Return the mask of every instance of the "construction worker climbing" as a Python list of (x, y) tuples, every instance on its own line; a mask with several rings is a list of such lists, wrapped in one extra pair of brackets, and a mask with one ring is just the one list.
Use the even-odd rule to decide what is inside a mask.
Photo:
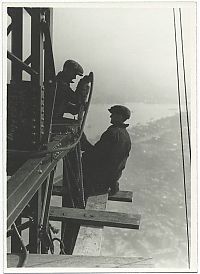
[(84, 90), (83, 86), (89, 82), (88, 76), (84, 76), (79, 82), (77, 86), (76, 91), (73, 91), (70, 86), (74, 79), (76, 79), (77, 75), (82, 76), (83, 76), (83, 71), (84, 73), (82, 66), (75, 61), (73, 60), (68, 60), (64, 63), (63, 68), (63, 70), (58, 73), (56, 77), (57, 85), (57, 89), (55, 101), (54, 112), (53, 117), (54, 119), (58, 119), (63, 118), (64, 113), (70, 113), (74, 115), (78, 113), (79, 111), (80, 106), (83, 102), (86, 95), (84, 94)]
[(112, 125), (103, 133), (99, 141), (94, 145), (89, 142), (83, 133), (81, 140), (81, 145), (83, 152), (83, 167), (85, 194), (86, 197), (96, 194), (104, 193), (109, 191), (111, 195), (119, 191), (119, 185), (118, 181), (122, 174), (122, 172), (125, 167), (126, 163), (131, 147), (131, 142), (130, 137), (126, 129), (128, 125), (123, 122), (130, 118), (130, 111), (126, 106), (116, 105), (108, 109), (111, 114), (110, 116)]

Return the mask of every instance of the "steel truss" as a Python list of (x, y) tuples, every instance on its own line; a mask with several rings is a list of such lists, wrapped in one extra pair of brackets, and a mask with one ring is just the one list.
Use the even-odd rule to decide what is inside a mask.
[[(7, 210), (8, 214), (7, 221), (8, 231), (7, 236), (11, 236), (11, 252), (20, 253), (23, 249), (16, 232), (14, 224), (20, 233), (25, 229), (29, 228), (29, 240), (26, 249), (31, 253), (46, 253), (49, 251), (54, 252), (53, 241), (51, 226), (49, 226), (49, 212), (56, 167), (59, 160), (63, 160), (63, 187), (67, 195), (63, 196), (62, 202), (62, 206), (85, 208), (81, 160), (80, 143), (79, 143), (85, 122), (92, 93), (93, 83), (93, 74), (88, 75), (90, 80), (86, 108), (81, 107), (76, 120), (66, 119), (65, 124), (52, 126), (52, 119), (54, 103), (56, 92), (55, 70), (51, 39), (52, 35), (52, 9), (46, 8), (8, 8), (8, 14), (11, 18), (11, 23), (8, 27), (7, 34), (11, 36), (11, 52), (7, 51), (7, 56), (11, 63), (11, 80), (8, 87), (8, 174), (12, 175), (8, 182), (8, 197)], [(62, 233), (63, 252), (70, 254), (72, 253), (75, 237), (78, 232), (78, 225), (62, 224)], [(24, 12), (30, 16), (31, 24), (30, 28), (31, 38), (30, 56), (23, 61), (23, 38), (25, 34), (23, 28)], [(30, 81), (23, 81), (23, 70), (30, 75)], [(67, 233), (70, 226), (71, 236)], [(26, 114), (27, 105), (30, 107)], [(27, 130), (25, 138), (23, 133)], [(21, 117), (17, 114), (22, 112)], [(23, 129), (20, 128), (23, 123)], [(23, 223), (24, 218), (27, 220)]]

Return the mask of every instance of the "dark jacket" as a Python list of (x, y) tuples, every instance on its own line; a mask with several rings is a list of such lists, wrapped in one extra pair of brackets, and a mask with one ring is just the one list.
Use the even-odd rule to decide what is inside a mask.
[(56, 75), (57, 89), (55, 102), (54, 109), (54, 118), (59, 118), (63, 117), (63, 114), (66, 113), (77, 114), (78, 110), (79, 97), (78, 96), (77, 92), (75, 92), (70, 88), (70, 84), (66, 83), (63, 76), (63, 72), (59, 72), (57, 76)]
[(93, 188), (94, 186), (98, 189), (107, 190), (113, 186), (121, 176), (122, 172), (125, 167), (126, 163), (131, 147), (131, 142), (130, 137), (126, 129), (127, 125), (123, 124), (116, 124), (110, 126), (102, 135), (99, 141), (93, 146), (86, 140), (82, 140), (82, 146), (86, 151), (83, 155), (83, 164), (84, 178), (87, 184), (92, 184)]

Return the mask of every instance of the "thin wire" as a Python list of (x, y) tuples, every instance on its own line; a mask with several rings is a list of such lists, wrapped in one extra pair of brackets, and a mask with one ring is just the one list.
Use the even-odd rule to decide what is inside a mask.
[(183, 43), (183, 39), (182, 22), (181, 10), (179, 7), (180, 21), (181, 38), (182, 52), (183, 69), (184, 79), (184, 86), (185, 96), (186, 112), (187, 121), (188, 137), (189, 152), (190, 160), (190, 165), (191, 163), (191, 150), (190, 133), (190, 125), (189, 121), (188, 106), (187, 91), (186, 80), (185, 65), (184, 50)]
[(180, 129), (181, 144), (182, 154), (182, 158), (183, 174), (184, 192), (185, 210), (186, 223), (187, 237), (187, 248), (188, 262), (188, 266), (190, 270), (190, 246), (189, 231), (188, 218), (187, 199), (186, 183), (185, 168), (185, 160), (183, 142), (182, 118), (181, 109), (180, 90), (179, 70), (178, 64), (178, 60), (177, 41), (176, 24), (175, 13), (175, 9), (173, 8), (174, 25), (175, 41), (176, 56), (177, 74), (177, 81), (178, 95), (179, 111)]

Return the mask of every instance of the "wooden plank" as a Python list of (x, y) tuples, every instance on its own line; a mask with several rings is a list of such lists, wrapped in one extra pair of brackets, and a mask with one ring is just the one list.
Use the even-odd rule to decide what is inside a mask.
[(130, 191), (119, 191), (113, 195), (109, 195), (108, 198), (108, 200), (115, 201), (128, 202), (132, 202), (133, 197), (133, 193)]
[[(34, 254), (29, 254), (27, 262), (25, 267), (40, 268), (49, 267), (47, 268), (53, 267), (80, 268), (152, 268), (153, 266), (152, 262), (152, 258), (135, 257), (119, 257), (97, 256), (82, 256), (66, 255)], [(7, 264), (8, 268), (16, 267), (19, 260), (19, 256), (15, 254), (8, 254), (7, 259)]]
[(62, 186), (55, 186), (54, 184), (53, 188), (52, 195), (59, 196), (66, 196), (67, 193), (64, 187)]
[[(103, 226), (96, 227), (88, 226), (81, 226), (77, 238), (73, 253), (73, 255), (87, 255), (96, 256), (100, 255), (101, 245), (103, 235), (102, 234), (103, 230)], [(104, 195), (93, 196), (89, 197), (87, 201), (86, 208), (88, 210), (92, 209), (95, 210), (105, 210), (108, 197), (108, 194), (102, 194)]]
[(139, 229), (140, 221), (141, 216), (138, 214), (130, 214), (115, 212), (111, 212), (105, 211), (89, 210), (74, 208), (50, 207), (50, 220), (59, 221), (69, 221), (67, 220), (85, 225), (96, 225), (125, 228), (135, 229)]
[[(133, 193), (130, 191), (119, 191), (113, 195), (109, 195), (108, 198), (108, 200), (114, 201), (127, 202), (132, 202), (133, 197)], [(59, 181), (55, 184), (54, 185), (52, 194), (56, 196), (60, 196), (65, 195), (64, 188), (60, 185), (62, 181), (62, 179), (61, 182)]]

